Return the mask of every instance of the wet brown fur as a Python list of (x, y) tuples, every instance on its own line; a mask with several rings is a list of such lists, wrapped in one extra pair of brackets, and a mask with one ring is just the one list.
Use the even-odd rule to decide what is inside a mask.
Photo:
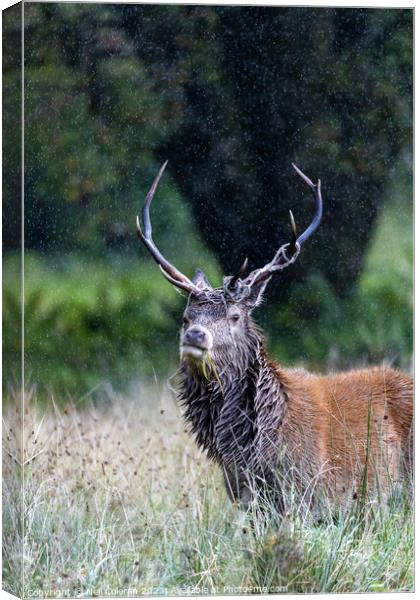
[(283, 423), (282, 436), (292, 452), (301, 458), (303, 451), (308, 457), (307, 473), (322, 472), (321, 481), (329, 496), (337, 499), (341, 505), (349, 498), (356, 498), (365, 477), (369, 488), (379, 486), (385, 496), (400, 479), (404, 471), (411, 469), (412, 451), (413, 386), (411, 377), (404, 373), (385, 367), (358, 370), (323, 376), (313, 375), (304, 371), (276, 369), (275, 373), (290, 392), (290, 399)]

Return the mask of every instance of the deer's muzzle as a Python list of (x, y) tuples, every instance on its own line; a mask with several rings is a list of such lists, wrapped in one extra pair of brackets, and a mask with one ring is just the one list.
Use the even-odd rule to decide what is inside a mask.
[(200, 359), (204, 356), (204, 354), (210, 350), (213, 344), (213, 337), (209, 330), (201, 326), (195, 325), (189, 328), (183, 335), (181, 341), (180, 353), (182, 358), (187, 357), (189, 358)]

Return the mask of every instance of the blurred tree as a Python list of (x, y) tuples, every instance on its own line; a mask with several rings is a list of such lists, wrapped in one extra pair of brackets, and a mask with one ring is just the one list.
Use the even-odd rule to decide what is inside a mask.
[(103, 249), (103, 243), (115, 247), (132, 242), (133, 200), (137, 202), (150, 183), (159, 162), (168, 157), (170, 174), (189, 203), (205, 240), (217, 254), (226, 272), (233, 272), (247, 254), (252, 267), (261, 265), (289, 235), (287, 208), (293, 209), (300, 230), (310, 219), (313, 211), (308, 192), (289, 167), (293, 159), (311, 178), (322, 177), (326, 204), (324, 223), (294, 270), (282, 277), (276, 293), (280, 301), (290, 276), (293, 280), (319, 268), (339, 294), (350, 290), (358, 275), (375, 219), (391, 177), (393, 164), (405, 149), (411, 150), (412, 36), (412, 10), (131, 5), (25, 4), (25, 140), (26, 237), (28, 247)]

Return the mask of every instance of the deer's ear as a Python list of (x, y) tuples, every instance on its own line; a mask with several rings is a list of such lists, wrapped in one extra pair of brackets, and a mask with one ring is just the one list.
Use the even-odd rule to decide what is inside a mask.
[(263, 295), (266, 287), (271, 278), (266, 280), (255, 284), (251, 287), (249, 296), (247, 297), (246, 302), (249, 308), (252, 310), (261, 304), (263, 300)]
[(197, 269), (192, 279), (192, 283), (201, 289), (207, 289), (211, 288), (211, 286), (205, 274), (201, 269)]

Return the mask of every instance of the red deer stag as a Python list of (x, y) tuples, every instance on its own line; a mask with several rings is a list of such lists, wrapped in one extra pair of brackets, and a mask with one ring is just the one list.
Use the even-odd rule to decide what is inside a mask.
[(288, 480), (315, 513), (320, 497), (332, 501), (335, 507), (343, 508), (363, 490), (377, 486), (382, 495), (411, 468), (412, 440), (412, 379), (407, 374), (385, 367), (356, 370), (341, 374), (315, 375), (300, 369), (286, 369), (274, 363), (267, 354), (263, 337), (251, 316), (272, 276), (294, 263), (303, 245), (319, 225), (322, 215), (322, 202), (320, 180), (316, 185), (293, 164), (294, 169), (312, 190), (316, 204), (316, 214), (310, 226), (298, 237), (291, 212), (292, 240), (278, 249), (270, 263), (244, 277), (246, 261), (236, 275), (223, 278), (223, 287), (213, 288), (202, 271), (198, 270), (191, 280), (165, 259), (153, 241), (149, 211), (152, 200), (166, 164), (160, 170), (145, 200), (142, 228), (137, 216), (137, 227), (139, 236), (169, 282), (189, 294), (180, 336), (180, 380), (179, 399), (184, 410), (184, 416), (198, 444), (222, 468), (228, 495), (248, 507), (254, 491), (275, 498), (280, 510), (284, 507), (284, 489)]

